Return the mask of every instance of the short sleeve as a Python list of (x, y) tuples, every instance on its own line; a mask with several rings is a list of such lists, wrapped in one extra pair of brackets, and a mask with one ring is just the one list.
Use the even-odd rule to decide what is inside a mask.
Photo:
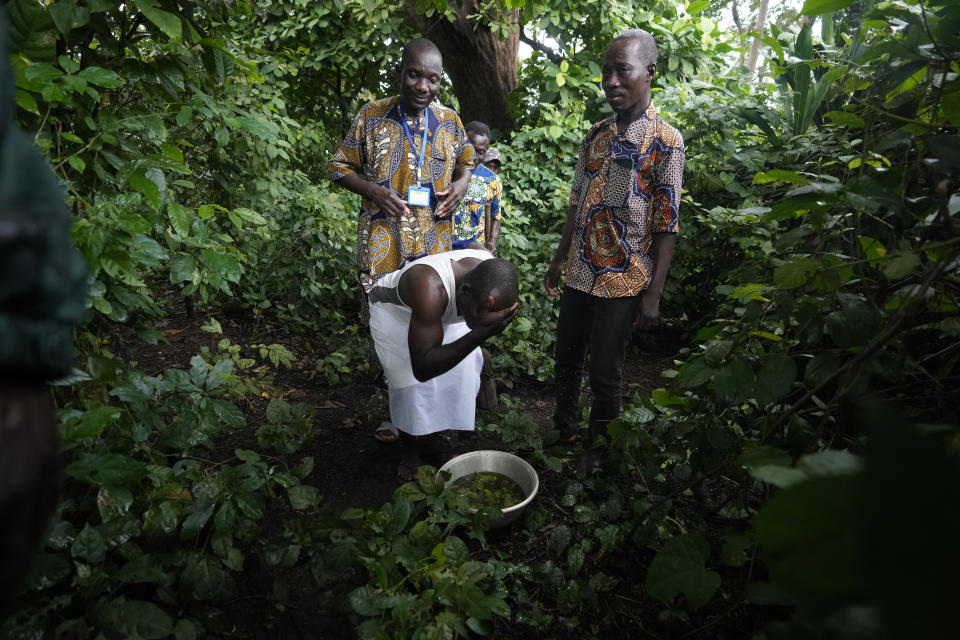
[(501, 220), (501, 213), (500, 202), (503, 194), (502, 183), (499, 177), (494, 177), (488, 186), (488, 201), (490, 202), (491, 216), (491, 220)]
[(651, 201), (652, 233), (679, 232), (678, 214), (681, 195), (685, 155), (685, 150), (683, 140), (679, 132), (671, 128), (670, 135), (663, 136), (664, 142), (667, 146), (667, 150), (654, 170), (654, 187)]
[(366, 115), (370, 105), (365, 105), (360, 111), (329, 162), (330, 176), (331, 181), (337, 181), (349, 174), (361, 174), (364, 159), (362, 154)]
[(457, 138), (459, 142), (456, 151), (456, 161), (454, 171), (462, 169), (468, 169), (473, 170), (475, 163), (476, 152), (468, 138), (461, 120), (458, 115), (453, 115), (457, 126), (458, 134)]
[(587, 184), (587, 180), (585, 170), (585, 160), (591, 139), (594, 133), (594, 129), (591, 130), (582, 141), (578, 150), (578, 156), (568, 205), (578, 207), (582, 199)]

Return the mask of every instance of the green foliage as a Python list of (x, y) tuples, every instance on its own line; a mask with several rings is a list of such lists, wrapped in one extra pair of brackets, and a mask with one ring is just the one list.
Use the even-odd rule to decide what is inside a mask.
[[(61, 411), (63, 447), (72, 459), (66, 470), (71, 480), (27, 588), (18, 601), (17, 613), (3, 624), (4, 637), (53, 634), (85, 638), (92, 631), (119, 637), (163, 638), (175, 634), (197, 634), (211, 622), (206, 611), (236, 593), (236, 581), (249, 557), (265, 552), (261, 531), (266, 511), (283, 512), (283, 500), (296, 510), (315, 510), (319, 499), (316, 488), (301, 483), (312, 467), (312, 459), (305, 459), (293, 468), (252, 451), (237, 450), (233, 458), (215, 461), (202, 457), (203, 446), (221, 433), (246, 427), (244, 412), (219, 394), (233, 374), (233, 360), (225, 359), (212, 366), (198, 356), (192, 360), (190, 370), (168, 369), (158, 378), (126, 370), (105, 354), (96, 369), (103, 373), (81, 384), (75, 400)], [(303, 406), (274, 401), (266, 412), (275, 430), (270, 444), (288, 452), (310, 414)], [(109, 384), (109, 405), (95, 400)]]
[(309, 405), (302, 403), (292, 405), (278, 398), (271, 398), (266, 410), (267, 423), (260, 427), (256, 433), (258, 445), (262, 448), (271, 449), (281, 454), (291, 454), (296, 452), (307, 438), (312, 434), (313, 428), (312, 419), (315, 411)]
[[(958, 150), (958, 7), (947, 3), (875, 3), (854, 17), (849, 2), (808, 1), (803, 12), (826, 16), (820, 37), (808, 26), (770, 29), (771, 82), (751, 86), (724, 60), (735, 41), (715, 23), (716, 4), (496, 2), (481, 7), (494, 25), (510, 23), (498, 10), (518, 8), (523, 25), (559, 44), (556, 63), (537, 52), (523, 63), (514, 114), (524, 126), (496, 143), (504, 153), (505, 214), (500, 249), (521, 275), (521, 315), (494, 344), (495, 369), (502, 381), (551, 378), (556, 304), (543, 293), (542, 277), (559, 237), (580, 139), (591, 123), (606, 115), (597, 65), (611, 36), (630, 25), (652, 30), (662, 45), (655, 99), (659, 113), (682, 130), (688, 152), (680, 241), (662, 302), (666, 321), (685, 336), (664, 388), (634, 399), (600, 439), (607, 459), (599, 477), (570, 478), (577, 456), (504, 395), (505, 413), (484, 415), (483, 431), (530, 460), (550, 487), (506, 537), (485, 530), (492, 511), (475, 514), (444, 487), (444, 475), (425, 466), (382, 507), (326, 514), (319, 490), (307, 483), (314, 460), (295, 456), (312, 432), (312, 408), (275, 398), (261, 405), (262, 380), (296, 364), (287, 337), (221, 338), (182, 368), (151, 376), (131, 369), (105, 348), (127, 323), (149, 342), (164, 338), (153, 322), (182, 297), (214, 336), (238, 308), (261, 327), (307, 337), (320, 377), (335, 385), (361, 372), (365, 354), (356, 319), (354, 199), (322, 182), (326, 155), (361, 102), (389, 92), (399, 48), (387, 46), (415, 35), (400, 6), (366, 2), (132, 2), (13, 0), (9, 3), (19, 119), (48, 155), (67, 188), (75, 214), (74, 236), (91, 267), (91, 323), (80, 332), (81, 365), (60, 412), (68, 479), (64, 498), (29, 583), (0, 629), (8, 637), (193, 637), (225, 634), (217, 617), (251, 567), (310, 569), (324, 614), (350, 616), (361, 637), (617, 636), (623, 632), (610, 608), (624, 593), (660, 637), (717, 637), (724, 620), (757, 637), (945, 637), (952, 604), (949, 572), (931, 576), (929, 566), (956, 566), (956, 484), (958, 443), (955, 427), (932, 426), (957, 408)], [(210, 459), (226, 435), (257, 443)], [(422, 0), (416, 7), (448, 15), (454, 3)]]

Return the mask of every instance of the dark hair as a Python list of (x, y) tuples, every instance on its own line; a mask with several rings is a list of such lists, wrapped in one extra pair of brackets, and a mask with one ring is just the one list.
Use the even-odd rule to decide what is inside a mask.
[(424, 38), (416, 38), (407, 43), (404, 47), (399, 67), (403, 68), (409, 61), (411, 57), (421, 53), (434, 53), (442, 59), (442, 55), (438, 47), (431, 41)]
[(470, 286), (473, 296), (477, 299), (483, 299), (496, 293), (495, 301), (497, 308), (504, 308), (511, 305), (518, 300), (519, 293), (518, 274), (516, 268), (511, 262), (502, 259), (494, 258), (483, 261), (465, 276), (464, 282)]
[(611, 41), (610, 45), (623, 40), (632, 40), (636, 42), (638, 48), (637, 52), (643, 64), (655, 64), (658, 58), (658, 54), (656, 44), (653, 36), (647, 31), (640, 29), (630, 29), (623, 32), (617, 36)]
[(490, 128), (484, 123), (480, 121), (471, 121), (465, 125), (465, 131), (467, 134), (471, 133), (475, 133), (485, 137), (492, 141), (492, 136)]

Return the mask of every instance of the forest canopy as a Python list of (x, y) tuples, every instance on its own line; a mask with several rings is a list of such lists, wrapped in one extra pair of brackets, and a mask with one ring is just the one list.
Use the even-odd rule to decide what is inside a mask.
[[(77, 332), (75, 373), (54, 386), (67, 476), (62, 500), (29, 580), (0, 625), (1, 637), (112, 638), (256, 637), (282, 619), (296, 589), (308, 594), (312, 620), (364, 638), (575, 637), (952, 638), (956, 584), (944, 567), (959, 567), (960, 377), (960, 5), (946, 0), (806, 0), (795, 5), (752, 1), (467, 0), (6, 0), (19, 126), (31, 135), (62, 183), (73, 216), (72, 237), (90, 268), (88, 317)], [(507, 409), (481, 420), (485, 433), (528, 458), (558, 489), (513, 529), (535, 552), (494, 534), (446, 491), (435, 469), (427, 468), (380, 507), (330, 512), (303, 443), (325, 436), (312, 428), (316, 408), (270, 392), (270, 379), (305, 365), (317, 386), (347, 385), (367, 374), (356, 267), (357, 197), (329, 182), (326, 163), (363, 103), (395, 93), (402, 43), (420, 35), (437, 42), (447, 71), (438, 101), (491, 126), (503, 164), (505, 211), (499, 249), (520, 271), (520, 317), (492, 344)], [(652, 97), (659, 113), (682, 133), (686, 151), (680, 239), (662, 299), (663, 324), (644, 340), (676, 345), (656, 389), (635, 396), (603, 437), (614, 462), (605, 477), (572, 480), (562, 447), (510, 401), (511, 388), (552, 381), (557, 308), (542, 283), (563, 225), (579, 144), (590, 125), (611, 114), (599, 82), (603, 53), (613, 37), (631, 27), (652, 32), (660, 53)], [(164, 319), (185, 313), (213, 341), (188, 361), (149, 372), (123, 350), (132, 342), (164, 348)], [(264, 612), (265, 627), (229, 630), (249, 595)], [(224, 335), (232, 320), (250, 330), (241, 340)], [(249, 447), (223, 445), (249, 431)]]

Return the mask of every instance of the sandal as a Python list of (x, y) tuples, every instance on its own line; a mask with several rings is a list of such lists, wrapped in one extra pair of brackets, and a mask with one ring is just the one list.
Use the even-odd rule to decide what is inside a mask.
[(377, 428), (373, 436), (379, 441), (384, 443), (391, 444), (399, 441), (400, 436), (397, 427), (388, 421), (383, 421)]
[(410, 463), (405, 460), (401, 460), (397, 467), (395, 478), (398, 485), (403, 485), (416, 479), (416, 468), (411, 466)]
[(405, 447), (401, 454), (400, 460), (397, 467), (395, 477), (397, 483), (401, 485), (415, 480), (417, 476), (417, 468), (422, 464), (420, 452), (411, 448)]

